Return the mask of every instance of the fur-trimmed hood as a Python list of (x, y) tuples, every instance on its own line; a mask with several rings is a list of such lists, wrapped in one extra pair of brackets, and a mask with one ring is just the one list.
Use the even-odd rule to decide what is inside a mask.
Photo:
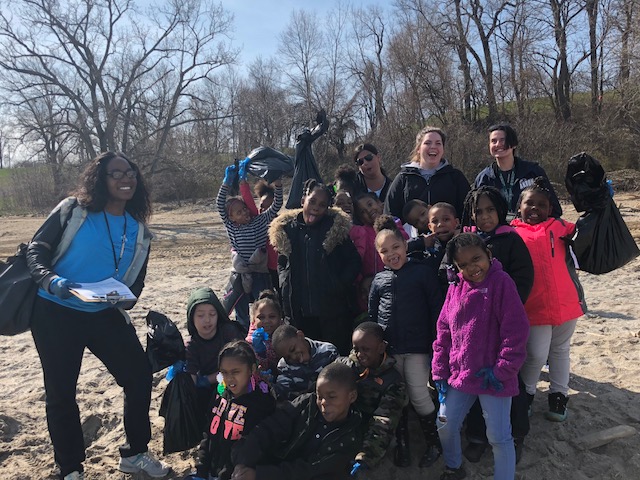
[[(290, 240), (285, 230), (286, 226), (292, 223), (297, 223), (304, 225), (302, 221), (302, 209), (295, 209), (286, 211), (273, 220), (269, 228), (269, 241), (275, 248), (279, 254), (289, 256), (291, 252), (291, 245)], [(329, 208), (324, 218), (319, 221), (322, 223), (332, 219), (332, 224), (329, 229), (322, 244), (325, 251), (329, 254), (340, 244), (349, 237), (349, 232), (352, 225), (351, 221), (347, 215), (338, 208)], [(316, 225), (320, 228), (322, 225)]]

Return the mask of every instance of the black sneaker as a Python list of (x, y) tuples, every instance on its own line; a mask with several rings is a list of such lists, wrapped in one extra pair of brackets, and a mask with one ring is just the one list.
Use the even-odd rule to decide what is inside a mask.
[(568, 397), (561, 393), (557, 392), (555, 393), (551, 393), (548, 397), (549, 411), (545, 413), (545, 419), (556, 422), (564, 422), (567, 417), (567, 409)]
[(449, 467), (445, 466), (445, 471), (440, 475), (440, 480), (460, 480), (466, 478), (466, 472), (462, 466), (456, 469)]
[(471, 442), (464, 448), (463, 453), (464, 457), (470, 462), (474, 463), (478, 463), (482, 457), (487, 447), (487, 443), (477, 443)]

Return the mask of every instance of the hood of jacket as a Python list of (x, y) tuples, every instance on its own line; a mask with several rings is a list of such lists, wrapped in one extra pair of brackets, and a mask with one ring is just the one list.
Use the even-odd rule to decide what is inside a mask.
[[(411, 162), (409, 162), (401, 165), (400, 174), (416, 174), (422, 176), (418, 164)], [(453, 170), (453, 166), (447, 160), (443, 158), (440, 163), (435, 170), (434, 175), (447, 172)]]
[(189, 334), (193, 336), (197, 335), (197, 331), (193, 320), (193, 316), (196, 306), (200, 304), (212, 304), (218, 313), (218, 330), (221, 322), (229, 322), (230, 320), (220, 301), (211, 288), (205, 287), (201, 287), (192, 291), (187, 302), (187, 326)]
[[(277, 252), (288, 257), (291, 252), (291, 244), (286, 232), (285, 228), (289, 223), (301, 221), (299, 217), (302, 213), (302, 209), (297, 209), (284, 212), (271, 222), (269, 229), (269, 242), (276, 248)], [(349, 233), (352, 223), (348, 216), (339, 209), (331, 207), (328, 210), (325, 217), (332, 219), (332, 224), (326, 234), (322, 245), (327, 254), (331, 253), (337, 245), (341, 244), (345, 239), (349, 238)], [(321, 222), (326, 221), (328, 218), (323, 218)]]

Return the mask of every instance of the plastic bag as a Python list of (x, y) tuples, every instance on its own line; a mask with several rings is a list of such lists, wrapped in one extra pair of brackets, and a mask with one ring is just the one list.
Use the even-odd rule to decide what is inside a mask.
[(598, 161), (586, 153), (583, 152), (570, 158), (567, 167), (567, 171), (565, 177), (565, 184), (575, 208), (579, 212), (605, 208), (611, 195), (609, 186), (606, 179), (604, 169)]
[(272, 148), (261, 146), (251, 151), (247, 156), (251, 160), (248, 165), (248, 172), (265, 180), (270, 183), (284, 176), (292, 176), (294, 172), (294, 162), (292, 158), (287, 155)]
[(163, 453), (165, 454), (187, 450), (196, 446), (203, 439), (203, 429), (202, 416), (198, 409), (198, 400), (196, 388), (190, 375), (186, 373), (178, 373), (167, 386), (162, 399), (159, 414), (165, 418), (165, 425), (163, 433)]
[(147, 327), (147, 347), (146, 352), (154, 374), (172, 365), (179, 360), (185, 360), (185, 348), (182, 336), (176, 325), (164, 314), (151, 310), (147, 315), (146, 319)]
[(603, 274), (621, 267), (638, 256), (640, 252), (613, 199), (607, 194), (606, 204), (603, 208), (595, 209), (582, 215), (576, 222), (576, 231), (572, 238), (572, 247), (578, 261), (579, 268), (584, 271), (595, 274)]
[(303, 186), (307, 179), (314, 178), (319, 182), (323, 182), (312, 151), (312, 143), (327, 131), (329, 124), (325, 110), (321, 110), (317, 113), (316, 120), (316, 125), (313, 130), (305, 129), (302, 133), (298, 135), (296, 141), (295, 164), (295, 169), (289, 195), (286, 206), (287, 209), (300, 208), (303, 194)]
[(29, 330), (33, 307), (39, 286), (33, 281), (26, 263), (27, 244), (20, 244), (17, 253), (13, 256), (8, 258), (6, 263), (0, 262), (0, 335), (15, 335)]

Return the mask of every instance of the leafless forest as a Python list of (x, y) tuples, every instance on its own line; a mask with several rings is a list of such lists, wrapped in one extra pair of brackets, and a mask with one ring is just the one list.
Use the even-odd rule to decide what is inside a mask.
[(291, 154), (297, 132), (310, 125), (318, 109), (326, 108), (331, 124), (328, 133), (313, 146), (322, 169), (329, 179), (338, 164), (349, 161), (353, 145), (366, 140), (379, 146), (387, 172), (392, 176), (407, 158), (419, 128), (427, 124), (442, 125), (449, 136), (445, 156), (471, 178), (488, 162), (486, 126), (499, 121), (510, 121), (520, 133), (520, 156), (541, 162), (554, 181), (562, 180), (566, 159), (584, 149), (602, 161), (607, 170), (640, 169), (640, 0), (393, 0), (376, 7), (354, 8), (343, 2), (322, 18), (301, 7), (282, 20), (278, 54), (240, 66), (233, 31), (254, 26), (238, 25), (223, 7), (210, 0), (160, 0), (156, 6), (143, 6), (131, 0), (0, 0), (0, 167), (12, 166), (20, 153), (24, 165), (0, 176), (0, 211), (44, 210), (68, 190), (77, 167), (103, 150), (122, 150), (141, 166), (158, 200), (185, 200), (210, 195), (226, 163), (245, 156), (254, 146), (267, 145)]

